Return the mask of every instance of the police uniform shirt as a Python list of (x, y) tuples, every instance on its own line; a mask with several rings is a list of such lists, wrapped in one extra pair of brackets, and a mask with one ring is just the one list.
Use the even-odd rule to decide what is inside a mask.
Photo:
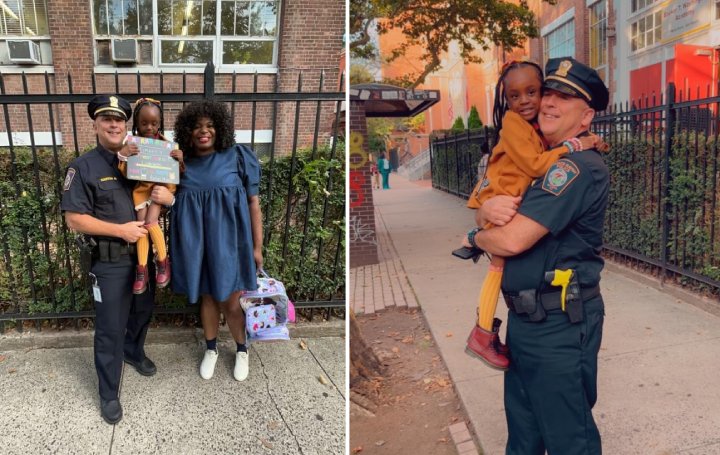
[(543, 178), (538, 179), (528, 189), (517, 212), (545, 226), (550, 232), (526, 252), (506, 259), (502, 287), (503, 291), (515, 293), (527, 289), (543, 290), (548, 287), (544, 280), (545, 271), (570, 268), (576, 271), (581, 287), (592, 287), (598, 284), (604, 262), (600, 255), (605, 211), (609, 189), (609, 172), (600, 154), (592, 149), (568, 155), (554, 164)]
[(91, 215), (100, 220), (112, 223), (123, 224), (135, 220), (135, 212), (132, 199), (132, 189), (135, 182), (124, 179), (117, 168), (117, 158), (115, 153), (109, 151), (99, 144), (96, 148), (72, 161), (69, 165), (63, 187), (63, 195), (61, 205), (61, 210)]

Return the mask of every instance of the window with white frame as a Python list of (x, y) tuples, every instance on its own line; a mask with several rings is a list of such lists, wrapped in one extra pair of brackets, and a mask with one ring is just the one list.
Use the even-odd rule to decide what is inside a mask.
[(590, 15), (589, 20), (589, 35), (590, 41), (589, 50), (590, 66), (594, 68), (600, 75), (603, 80), (607, 83), (607, 62), (608, 58), (607, 31), (607, 4), (606, 0), (602, 0), (588, 7)]
[(46, 0), (0, 0), (0, 64), (6, 65), (27, 64), (52, 64), (52, 57), (48, 24)]
[(252, 65), (271, 68), (276, 65), (279, 1), (273, 0), (93, 0), (93, 17), (97, 51), (96, 64), (109, 65), (119, 62), (112, 55), (113, 40), (130, 38), (138, 41), (138, 54), (137, 63), (152, 65), (203, 65), (207, 62), (213, 62), (218, 66)]
[(631, 12), (634, 13), (647, 7), (651, 5), (657, 1), (658, 0), (632, 0), (631, 5)]
[(548, 59), (567, 56), (574, 57), (575, 53), (575, 30), (574, 21), (571, 20), (559, 26), (544, 36), (544, 60), (546, 63)]
[(639, 51), (662, 41), (662, 10), (649, 14), (632, 23), (631, 26), (631, 51)]

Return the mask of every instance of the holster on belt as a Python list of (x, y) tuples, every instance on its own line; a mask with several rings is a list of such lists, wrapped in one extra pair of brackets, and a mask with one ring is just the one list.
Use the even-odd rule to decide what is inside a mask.
[(584, 316), (582, 295), (581, 294), (581, 290), (577, 276), (577, 273), (574, 273), (566, 292), (566, 309), (570, 322), (573, 323), (581, 322)]
[(100, 262), (110, 262), (110, 246), (111, 242), (106, 239), (98, 239), (98, 253)]
[(536, 289), (527, 289), (519, 292), (517, 296), (512, 296), (505, 295), (506, 302), (511, 310), (518, 314), (526, 314), (530, 322), (542, 322), (546, 317), (546, 312), (538, 297)]
[(84, 234), (76, 237), (75, 241), (79, 249), (80, 254), (79, 257), (81, 270), (84, 277), (90, 273), (93, 255), (93, 251), (97, 244), (93, 237)]

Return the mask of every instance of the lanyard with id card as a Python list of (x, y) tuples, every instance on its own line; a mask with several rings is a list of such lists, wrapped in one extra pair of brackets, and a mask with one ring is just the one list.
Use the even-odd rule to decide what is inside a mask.
[(92, 273), (89, 273), (90, 277), (91, 277), (92, 285), (93, 295), (95, 302), (100, 303), (102, 303), (102, 300), (100, 288), (97, 281), (97, 277)]

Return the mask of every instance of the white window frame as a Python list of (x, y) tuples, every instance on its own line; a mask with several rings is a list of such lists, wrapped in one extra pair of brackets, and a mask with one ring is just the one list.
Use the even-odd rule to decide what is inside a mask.
[[(590, 65), (600, 74), (605, 76), (603, 79), (607, 85), (608, 69), (608, 62), (609, 58), (607, 34), (608, 20), (608, 0), (596, 0), (588, 5), (589, 13), (601, 3), (603, 4), (604, 10), (604, 18), (598, 22), (589, 22), (589, 57)], [(593, 29), (598, 28), (597, 34), (602, 43), (597, 43), (602, 45), (602, 54), (599, 58), (603, 62), (594, 67), (594, 59), (595, 55), (598, 51), (599, 46), (592, 42), (593, 38)], [(592, 21), (592, 16), (589, 14), (589, 20)]]
[[(639, 53), (656, 47), (662, 43), (662, 9), (656, 9), (640, 16), (634, 19), (630, 24), (630, 29), (629, 33), (630, 39), (630, 50), (631, 54)], [(635, 44), (641, 33), (644, 33), (643, 41), (643, 45), (641, 46)], [(648, 18), (652, 18), (652, 27), (648, 29), (647, 24)], [(644, 25), (645, 29), (641, 32), (641, 21), (646, 23)], [(647, 44), (648, 37), (652, 37), (652, 44)], [(657, 21), (659, 17), (659, 23)]]
[(659, 0), (631, 0), (630, 6), (631, 10), (631, 14), (635, 14), (648, 8)]
[[(29, 40), (38, 43), (41, 47), (41, 56), (48, 62), (30, 66), (17, 64), (10, 62), (5, 64), (0, 63), (3, 72), (15, 73), (20, 72), (24, 72), (29, 74), (36, 73), (54, 73), (52, 53), (52, 48), (50, 44), (50, 35), (36, 35), (31, 30), (31, 33), (15, 34), (4, 34), (0, 33), (0, 46), (4, 46), (7, 52), (7, 40)], [(46, 20), (47, 18), (47, 4), (49, 0), (32, 0), (34, 6), (37, 1), (44, 1), (46, 8)], [(17, 0), (20, 7), (29, 0)], [(3, 7), (15, 14), (3, 1), (2, 3)], [(24, 21), (22, 16), (20, 19), (21, 27)], [(49, 24), (45, 24), (45, 28), (49, 31)], [(45, 59), (46, 51), (50, 55)], [(0, 14), (0, 21), (3, 20), (2, 14)], [(36, 14), (36, 22), (37, 20), (37, 12)]]
[[(160, 70), (167, 73), (203, 73), (206, 63), (163, 63), (161, 56), (162, 43), (176, 41), (211, 41), (213, 46), (212, 55), (214, 65), (219, 73), (248, 73), (275, 74), (278, 69), (278, 57), (281, 29), (281, 14), (282, 0), (274, 0), (276, 8), (275, 36), (263, 37), (223, 36), (220, 20), (222, 15), (222, 0), (216, 0), (216, 12), (215, 33), (211, 35), (191, 35), (187, 36), (171, 35), (160, 35), (158, 21), (158, 0), (151, 0), (153, 15), (152, 35), (119, 35), (93, 34), (93, 41), (94, 55), (97, 62), (97, 51), (98, 41), (112, 40), (114, 38), (133, 38), (139, 41), (152, 41), (153, 50), (152, 57), (152, 64), (139, 64), (119, 67), (112, 64), (95, 64), (95, 73), (154, 73)], [(245, 42), (258, 41), (273, 42), (272, 64), (226, 64), (222, 63), (223, 51), (223, 43), (226, 42), (235, 41)], [(95, 16), (93, 0), (88, 0), (90, 4), (92, 25), (95, 32)]]
[(575, 15), (575, 8), (572, 7), (551, 23), (541, 29), (541, 35), (543, 39), (543, 63), (547, 63), (548, 59), (551, 58), (550, 51), (548, 43), (550, 35), (557, 32), (561, 28), (566, 26), (571, 22), (573, 26), (573, 35), (570, 40), (573, 44), (573, 51), (571, 57), (575, 57), (576, 50), (574, 45), (575, 41), (575, 36), (576, 30), (574, 21)]

